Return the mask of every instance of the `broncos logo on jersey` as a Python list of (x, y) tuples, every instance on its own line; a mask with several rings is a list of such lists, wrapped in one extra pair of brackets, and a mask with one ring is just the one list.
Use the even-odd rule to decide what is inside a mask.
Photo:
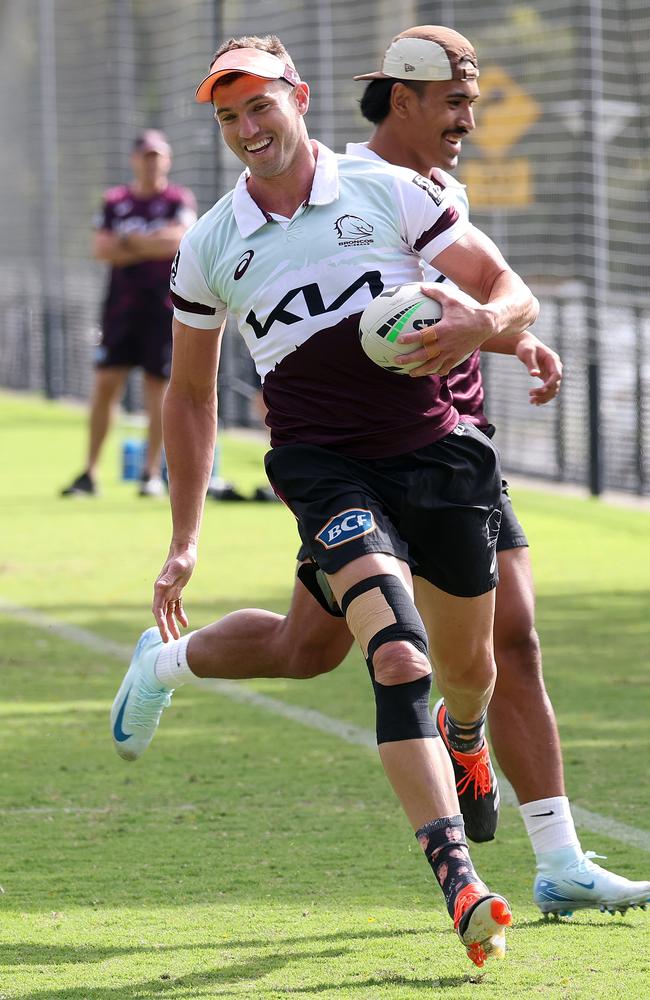
[(335, 227), (339, 240), (339, 244), (343, 246), (358, 245), (367, 245), (373, 243), (372, 239), (369, 239), (374, 231), (374, 227), (363, 219), (357, 216), (347, 214), (338, 218), (335, 223)]

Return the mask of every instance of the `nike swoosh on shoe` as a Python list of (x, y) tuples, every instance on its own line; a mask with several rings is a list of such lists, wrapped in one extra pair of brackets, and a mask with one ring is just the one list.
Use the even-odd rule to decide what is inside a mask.
[(113, 731), (116, 742), (123, 742), (130, 738), (133, 734), (126, 733), (122, 727), (122, 722), (126, 708), (128, 698), (131, 688), (129, 688), (123, 700), (116, 718)]

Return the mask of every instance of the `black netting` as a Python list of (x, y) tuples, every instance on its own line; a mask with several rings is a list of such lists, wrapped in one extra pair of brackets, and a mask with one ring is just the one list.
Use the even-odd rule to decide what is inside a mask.
[[(351, 83), (353, 74), (376, 66), (389, 38), (410, 23), (448, 23), (471, 37), (479, 51), (482, 89), (477, 132), (465, 144), (459, 175), (468, 185), (474, 222), (491, 235), (538, 294), (544, 306), (537, 330), (561, 351), (567, 368), (560, 401), (537, 410), (527, 404), (527, 377), (513, 359), (492, 356), (485, 364), (488, 405), (506, 467), (527, 474), (577, 482), (595, 482), (590, 432), (598, 425), (601, 486), (650, 493), (648, 402), (650, 391), (650, 301), (648, 283), (650, 55), (650, 10), (642, 0), (583, 0), (570, 6), (560, 0), (534, 0), (526, 5), (507, 0), (394, 3), (365, 0), (260, 0), (247, 4), (226, 0), (5, 0), (0, 5), (0, 166), (4, 183), (0, 186), (0, 385), (78, 397), (87, 396), (104, 274), (88, 257), (90, 225), (104, 189), (128, 178), (128, 155), (134, 134), (143, 127), (163, 127), (174, 147), (173, 179), (195, 190), (201, 211), (206, 209), (235, 181), (240, 165), (221, 146), (208, 108), (194, 104), (193, 91), (218, 43), (233, 33), (279, 33), (314, 92), (308, 121), (311, 133), (336, 148), (367, 138), (369, 131), (356, 106), (363, 86)], [(221, 381), (222, 415), (227, 423), (252, 421), (249, 399), (256, 379), (239, 337), (227, 336)], [(130, 397), (138, 405), (137, 380)]]

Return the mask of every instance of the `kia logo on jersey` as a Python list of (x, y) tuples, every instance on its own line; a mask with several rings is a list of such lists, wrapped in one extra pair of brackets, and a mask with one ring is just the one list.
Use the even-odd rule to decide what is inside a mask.
[(377, 297), (384, 289), (380, 271), (370, 271), (364, 273), (338, 295), (329, 305), (325, 304), (321, 291), (317, 283), (312, 283), (289, 290), (270, 312), (263, 323), (259, 319), (253, 309), (247, 314), (245, 322), (250, 325), (257, 339), (265, 337), (276, 322), (286, 326), (303, 321), (302, 314), (292, 312), (286, 307), (301, 295), (310, 317), (314, 317), (337, 311), (358, 291), (366, 284), (372, 298)]
[(347, 509), (333, 516), (316, 535), (316, 539), (327, 549), (333, 548), (365, 535), (375, 530), (375, 524), (372, 512), (364, 509)]
[(237, 281), (244, 275), (250, 264), (254, 255), (254, 251), (250, 249), (241, 256), (233, 275), (235, 281)]

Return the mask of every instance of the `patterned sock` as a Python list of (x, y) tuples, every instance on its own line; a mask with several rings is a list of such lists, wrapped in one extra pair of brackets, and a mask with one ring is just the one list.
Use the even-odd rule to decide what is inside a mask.
[(451, 748), (459, 752), (471, 754), (480, 750), (485, 738), (485, 725), (487, 714), (487, 708), (477, 721), (467, 724), (460, 723), (451, 717), (447, 710), (445, 714), (445, 727), (448, 742)]
[(473, 867), (465, 837), (464, 823), (461, 814), (450, 817), (443, 817), (426, 824), (416, 832), (416, 836), (426, 856), (444, 895), (449, 914), (453, 918), (456, 898), (460, 890), (473, 883), (484, 885)]

